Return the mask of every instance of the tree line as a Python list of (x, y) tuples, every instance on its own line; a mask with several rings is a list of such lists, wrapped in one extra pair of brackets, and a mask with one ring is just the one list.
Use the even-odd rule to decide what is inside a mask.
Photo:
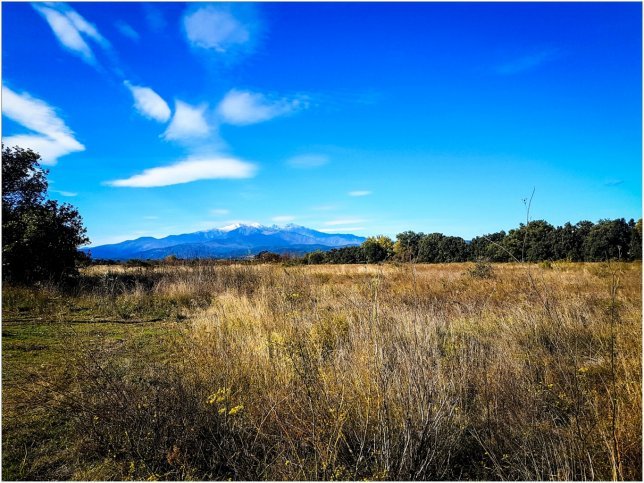
[[(611, 259), (629, 260), (642, 260), (642, 221), (620, 219), (601, 220), (597, 223), (586, 221), (556, 227), (543, 220), (532, 221), (508, 232), (502, 231), (479, 236), (467, 242), (462, 238), (436, 233), (425, 234), (421, 232), (406, 231), (398, 234), (395, 241), (386, 236), (369, 237), (360, 245), (313, 252), (298, 258), (263, 252), (254, 257), (259, 262), (272, 262), (283, 261), (287, 258), (290, 263), (331, 264), (378, 263), (391, 260), (400, 262), (439, 263), (474, 261), (506, 262), (517, 261), (537, 262), (550, 260), (599, 261)], [(88, 257), (77, 249), (89, 241), (79, 212), (71, 205), (47, 199), (47, 171), (39, 165), (40, 156), (32, 150), (2, 147), (2, 277), (4, 281), (27, 283), (42, 281), (60, 282), (78, 276), (78, 266), (89, 262)]]
[(404, 262), (427, 263), (444, 263), (473, 261), (506, 262), (515, 261), (536, 262), (562, 260), (571, 261), (642, 260), (642, 219), (637, 220), (613, 219), (605, 219), (598, 222), (582, 221), (575, 224), (568, 223), (556, 227), (543, 220), (532, 221), (508, 232), (502, 231), (478, 236), (467, 242), (464, 238), (435, 233), (426, 234), (421, 232), (407, 231), (397, 234), (395, 242), (387, 236), (368, 237), (361, 245), (314, 252), (305, 255), (304, 261), (311, 264), (330, 263), (377, 263), (390, 260)]

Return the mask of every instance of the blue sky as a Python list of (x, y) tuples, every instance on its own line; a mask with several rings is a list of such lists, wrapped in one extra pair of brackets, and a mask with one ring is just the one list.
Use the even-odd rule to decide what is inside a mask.
[(295, 223), (330, 232), (394, 235), (408, 229), (470, 237), (513, 227), (526, 219), (523, 200), (536, 188), (531, 217), (555, 223), (642, 216), (642, 56), (641, 3), (564, 3), (280, 4), (2, 3), (3, 143), (36, 149), (50, 170), (50, 197), (77, 205), (93, 244), (204, 230), (236, 222)]

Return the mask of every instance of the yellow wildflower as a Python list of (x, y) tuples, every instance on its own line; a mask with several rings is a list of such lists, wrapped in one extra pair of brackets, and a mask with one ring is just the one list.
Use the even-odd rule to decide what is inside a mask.
[(228, 388), (220, 388), (214, 393), (208, 397), (207, 402), (209, 404), (221, 403), (223, 402), (229, 397), (230, 393), (230, 389)]
[(229, 413), (227, 413), (231, 416), (234, 416), (244, 408), (243, 404), (240, 404), (230, 409)]

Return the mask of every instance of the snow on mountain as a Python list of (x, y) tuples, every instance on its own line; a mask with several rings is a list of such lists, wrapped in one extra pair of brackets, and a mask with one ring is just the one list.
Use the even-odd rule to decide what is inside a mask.
[(257, 223), (251, 223), (247, 224), (239, 223), (236, 223), (222, 227), (218, 229), (220, 231), (227, 232), (243, 227), (261, 228), (262, 226), (261, 224)]
[(173, 235), (162, 238), (144, 237), (119, 243), (87, 248), (93, 258), (125, 260), (134, 258), (147, 259), (157, 259), (172, 255), (184, 258), (202, 258), (209, 257), (226, 258), (252, 255), (264, 250), (280, 253), (302, 254), (319, 249), (323, 250), (361, 244), (365, 238), (350, 234), (330, 234), (293, 224), (289, 224), (282, 227), (276, 225), (266, 226), (256, 223), (236, 223), (224, 227), (187, 234)]

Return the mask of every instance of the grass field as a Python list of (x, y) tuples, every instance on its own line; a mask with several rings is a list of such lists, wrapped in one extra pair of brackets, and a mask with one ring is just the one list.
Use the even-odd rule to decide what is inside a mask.
[(415, 479), (642, 480), (641, 362), (641, 263), (606, 264), (557, 263), (537, 265), (498, 264), (488, 273), (469, 264), (421, 265), (165, 265), (147, 268), (90, 266), (74, 289), (3, 287), (2, 356), (2, 479), (137, 479), (410, 480)]

